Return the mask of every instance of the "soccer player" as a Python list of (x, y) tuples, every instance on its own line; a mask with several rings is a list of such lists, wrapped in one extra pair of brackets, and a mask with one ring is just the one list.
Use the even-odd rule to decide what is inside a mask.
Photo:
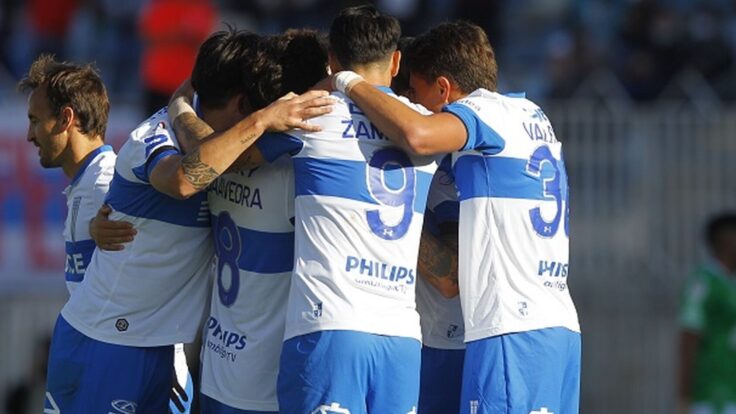
[(45, 168), (61, 167), (64, 173), (71, 181), (66, 190), (68, 212), (65, 222), (64, 235), (66, 251), (65, 276), (69, 293), (73, 294), (82, 279), (96, 245), (89, 234), (88, 225), (103, 201), (113, 176), (115, 154), (110, 146), (103, 144), (109, 109), (109, 103), (105, 87), (99, 76), (90, 65), (83, 66), (55, 61), (52, 56), (42, 55), (33, 62), (26, 77), (20, 81), (18, 88), (24, 92), (30, 92), (28, 100), (28, 112), (29, 126), (27, 140), (37, 146), (41, 165)]
[[(42, 167), (61, 167), (72, 181), (66, 190), (68, 212), (65, 222), (64, 234), (66, 251), (65, 274), (68, 289), (71, 295), (82, 280), (96, 245), (89, 232), (89, 223), (104, 200), (113, 176), (116, 155), (111, 147), (103, 144), (109, 109), (109, 103), (104, 85), (98, 75), (91, 66), (81, 66), (55, 61), (51, 56), (45, 55), (38, 58), (32, 65), (27, 76), (18, 85), (22, 91), (31, 91), (29, 98), (29, 129), (28, 140), (39, 146)], [(178, 357), (176, 366), (186, 381), (188, 371), (185, 360)], [(52, 408), (57, 403), (47, 400), (48, 408)], [(188, 384), (182, 380), (181, 389), (186, 389)], [(176, 406), (172, 401), (172, 410)]]
[(711, 218), (706, 227), (705, 235), (707, 245), (712, 259), (696, 271), (688, 281), (683, 296), (680, 314), (681, 325), (683, 329), (681, 335), (679, 400), (681, 413), (724, 414), (736, 411), (736, 348), (734, 344), (734, 333), (736, 329), (736, 257), (736, 213), (726, 212)]
[[(439, 414), (455, 412), (459, 409), (464, 353), (464, 326), (457, 285), (457, 243), (458, 203), (453, 175), (440, 167), (433, 178), (429, 193), (422, 240), (419, 254), (418, 271), (421, 277), (417, 280), (416, 303), (422, 330), (422, 350), (420, 393), (418, 414)], [(431, 240), (427, 232), (434, 236)], [(451, 260), (447, 260), (448, 254)]]
[[(372, 125), (360, 110), (342, 94), (336, 93), (337, 104), (332, 114), (316, 118), (311, 122), (324, 128), (318, 133), (291, 132), (283, 137), (262, 141), (257, 148), (268, 161), (287, 153), (293, 156), (296, 185), (296, 230), (295, 265), (288, 305), (285, 336), (278, 382), (280, 409), (282, 413), (360, 412), (377, 413), (415, 413), (418, 398), (420, 351), (420, 328), (414, 301), (418, 247), (428, 188), (436, 166), (435, 157), (410, 156), (393, 146), (384, 134)], [(369, 79), (372, 87), (411, 111), (416, 111), (406, 99), (400, 99), (387, 88), (398, 69), (400, 54), (396, 50), (400, 29), (397, 19), (380, 14), (372, 5), (345, 9), (334, 19), (329, 33), (331, 70), (353, 69)]]
[(567, 179), (560, 144), (543, 110), (522, 96), (504, 96), (495, 92), (497, 68), (493, 50), (483, 30), (471, 23), (455, 22), (442, 24), (418, 37), (406, 53), (410, 72), (410, 82), (415, 100), (437, 113), (427, 116), (411, 111), (380, 93), (358, 75), (350, 72), (338, 73), (334, 78), (337, 89), (345, 92), (386, 135), (409, 152), (424, 155), (453, 152), (453, 170), (460, 200), (459, 233), (459, 289), (465, 324), (466, 346), (460, 412), (478, 414), (496, 412), (522, 413), (539, 412), (568, 414), (579, 412), (580, 331), (576, 312), (567, 287), (569, 233)]
[[(278, 409), (276, 390), (279, 357), (284, 334), (286, 307), (294, 260), (294, 177), (291, 160), (286, 155), (272, 163), (222, 175), (207, 190), (216, 249), (215, 283), (212, 294), (210, 314), (205, 326), (201, 361), (201, 404), (203, 413), (240, 414), (277, 413)], [(271, 73), (282, 75), (264, 77), (258, 81), (270, 83), (257, 89), (269, 90), (278, 85), (278, 94), (271, 96), (272, 101), (288, 92), (302, 93), (327, 75), (327, 51), (318, 32), (307, 30), (289, 30), (285, 34), (270, 37), (266, 41), (268, 52), (266, 56), (280, 68)], [(177, 136), (188, 135), (195, 141), (204, 138), (211, 130), (194, 116), (178, 116), (174, 122)]]
[[(422, 241), (420, 245), (418, 265), (419, 278), (416, 289), (416, 304), (422, 330), (422, 358), (418, 414), (442, 414), (455, 412), (459, 409), (464, 351), (463, 333), (464, 327), (457, 283), (457, 226), (459, 210), (454, 179), (450, 170), (450, 156), (445, 156), (431, 182), (425, 215)], [(392, 88), (397, 94), (411, 98), (413, 94), (409, 82), (409, 70), (407, 65), (402, 64), (398, 73), (392, 82)], [(414, 38), (402, 37), (399, 42), (399, 50), (404, 54)]]
[[(415, 413), (418, 398), (420, 353), (420, 325), (414, 302), (417, 254), (428, 188), (436, 166), (436, 157), (409, 156), (391, 144), (387, 137), (370, 123), (360, 110), (341, 93), (335, 93), (336, 104), (331, 115), (314, 118), (312, 124), (322, 127), (322, 132), (303, 134), (295, 130), (281, 136), (267, 135), (248, 153), (249, 162), (272, 161), (287, 153), (293, 157), (296, 190), (295, 209), (295, 261), (288, 303), (285, 332), (278, 382), (279, 412), (284, 413)], [(333, 21), (329, 34), (331, 70), (350, 68), (362, 73), (383, 94), (407, 107), (413, 107), (407, 100), (398, 98), (387, 87), (398, 69), (400, 54), (395, 50), (401, 29), (396, 19), (380, 14), (372, 5), (344, 9)]]
[(85, 280), (62, 310), (54, 332), (49, 363), (48, 390), (63, 413), (77, 413), (117, 411), (161, 413), (167, 411), (167, 395), (172, 383), (173, 343), (192, 342), (205, 314), (210, 280), (208, 276), (213, 254), (209, 228), (210, 220), (205, 194), (198, 192), (209, 184), (266, 130), (283, 130), (300, 126), (314, 129), (303, 121), (311, 115), (319, 115), (329, 111), (328, 100), (315, 92), (277, 102), (243, 119), (243, 112), (256, 105), (260, 92), (252, 89), (253, 79), (273, 69), (259, 60), (262, 49), (260, 38), (254, 34), (231, 31), (215, 33), (201, 46), (192, 76), (192, 82), (199, 91), (205, 120), (216, 129), (234, 128), (239, 134), (204, 141), (184, 155), (168, 121), (166, 108), (162, 109), (134, 130), (120, 152), (106, 201), (114, 211), (110, 218), (132, 222), (137, 230), (137, 237), (120, 251), (97, 250), (93, 255)]

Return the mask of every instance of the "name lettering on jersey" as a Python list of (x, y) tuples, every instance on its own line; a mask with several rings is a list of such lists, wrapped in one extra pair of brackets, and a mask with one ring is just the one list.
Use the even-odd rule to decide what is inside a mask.
[(457, 101), (457, 103), (465, 105), (470, 107), (476, 111), (477, 112), (481, 112), (482, 110), (480, 106), (472, 100), (468, 99), (462, 99)]
[(239, 351), (246, 347), (246, 336), (223, 329), (221, 325), (217, 319), (213, 317), (209, 317), (207, 324), (207, 347), (219, 355), (222, 359), (228, 359), (234, 362), (237, 356), (233, 351)]
[(84, 275), (86, 270), (86, 266), (84, 262), (83, 255), (82, 253), (76, 253), (72, 254), (66, 254), (66, 260), (65, 273), (68, 273), (80, 275)]
[(341, 123), (345, 125), (342, 135), (342, 138), (352, 138), (372, 140), (388, 140), (383, 133), (377, 129), (377, 127), (367, 120), (351, 119), (349, 120), (342, 120)]
[(530, 122), (522, 122), (522, 126), (529, 137), (531, 141), (541, 141), (549, 143), (556, 143), (557, 141), (554, 131), (547, 117), (541, 109), (538, 108), (533, 110), (523, 109), (525, 113), (531, 112), (530, 116), (531, 120)]
[(536, 141), (541, 141), (549, 143), (556, 143), (557, 140), (551, 125), (547, 122), (548, 123), (528, 122), (523, 122), (522, 124), (524, 129), (531, 140)]
[[(390, 264), (363, 258), (359, 258), (354, 256), (347, 256), (345, 268), (346, 272), (351, 273), (356, 273), (361, 276), (367, 276), (372, 279), (358, 279), (356, 282), (363, 285), (378, 287), (390, 291), (399, 291), (405, 294), (407, 286), (414, 284), (415, 280), (414, 269)], [(383, 281), (390, 282), (387, 284)]]
[[(220, 177), (209, 186), (210, 193), (214, 194), (232, 203), (250, 208), (257, 208), (262, 210), (263, 207), (259, 188), (252, 188), (246, 185)], [(250, 175), (255, 170), (251, 170)]]

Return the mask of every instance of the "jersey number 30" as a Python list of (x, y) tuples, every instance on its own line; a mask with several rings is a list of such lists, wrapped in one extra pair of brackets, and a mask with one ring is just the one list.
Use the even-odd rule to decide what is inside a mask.
[[(562, 186), (567, 186), (567, 179), (563, 166), (562, 170), (558, 165), (558, 161), (553, 156), (548, 146), (540, 146), (533, 153), (526, 166), (527, 172), (537, 177), (542, 177), (542, 182), (543, 188), (543, 195), (546, 199), (555, 201), (556, 205), (556, 209), (554, 217), (551, 221), (547, 221), (542, 215), (540, 206), (529, 210), (529, 214), (533, 228), (538, 235), (545, 238), (549, 238), (554, 237), (557, 233), (564, 213), (564, 229), (565, 235), (569, 237), (569, 203), (566, 196), (563, 199)], [(545, 163), (551, 165), (553, 173), (551, 177), (543, 177), (542, 176)]]

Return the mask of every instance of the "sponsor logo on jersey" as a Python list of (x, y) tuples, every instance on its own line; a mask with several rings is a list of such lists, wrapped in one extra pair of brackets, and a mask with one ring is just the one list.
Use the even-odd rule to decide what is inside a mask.
[(530, 413), (528, 414), (554, 414), (553, 412), (549, 411), (548, 410), (546, 407), (542, 407), (540, 410), (536, 411), (530, 411)]
[(379, 279), (397, 284), (413, 285), (415, 281), (414, 269), (390, 264), (363, 258), (359, 258), (354, 256), (347, 256), (346, 260), (345, 271), (351, 273), (357, 273), (361, 276), (367, 276), (372, 278)]
[(208, 339), (208, 343), (214, 340), (220, 343), (225, 348), (232, 348), (235, 350), (242, 350), (246, 345), (246, 335), (242, 335), (237, 332), (229, 331), (223, 328), (219, 321), (215, 317), (210, 317), (207, 322)]
[(206, 348), (222, 359), (232, 362), (236, 361), (238, 355), (237, 351), (242, 350), (247, 345), (246, 336), (236, 332), (229, 331), (223, 328), (219, 321), (213, 317), (209, 317), (206, 326), (207, 327)]

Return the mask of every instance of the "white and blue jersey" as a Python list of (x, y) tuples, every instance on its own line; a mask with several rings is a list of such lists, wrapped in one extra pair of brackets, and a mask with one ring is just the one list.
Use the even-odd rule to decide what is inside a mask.
[[(441, 414), (457, 412), (460, 402), (464, 353), (464, 325), (459, 296), (446, 298), (420, 275), (417, 285), (416, 301), (421, 323), (423, 345), (422, 349), (420, 390), (418, 414)], [(446, 156), (434, 176), (430, 188), (424, 222), (425, 230), (437, 236), (441, 235), (441, 226), (445, 224), (457, 223), (459, 218), (459, 210), (454, 179), (450, 170), (450, 158)]]
[(114, 175), (106, 200), (114, 211), (110, 216), (110, 220), (123, 220), (131, 222), (137, 230), (137, 236), (120, 251), (108, 251), (96, 250), (86, 271), (86, 278), (62, 310), (62, 315), (70, 325), (88, 337), (113, 344), (143, 347), (167, 345), (194, 340), (205, 315), (208, 302), (213, 249), (210, 233), (210, 216), (205, 193), (198, 194), (186, 200), (177, 200), (157, 191), (149, 182), (149, 174), (162, 158), (180, 152), (178, 143), (168, 122), (166, 109), (162, 109), (134, 130), (118, 155)]
[[(464, 325), (459, 295), (452, 298), (447, 298), (420, 276), (417, 284), (416, 299), (417, 309), (419, 313), (422, 331), (422, 343), (426, 346), (438, 349), (464, 349)], [(434, 175), (430, 189), (428, 198), (424, 224), (427, 229), (435, 235), (439, 235), (439, 225), (452, 222), (458, 223), (459, 207), (454, 180), (451, 173), (440, 168)]]
[(223, 175), (211, 184), (208, 190), (216, 257), (215, 276), (216, 281), (212, 292), (210, 315), (205, 325), (202, 352), (201, 390), (203, 394), (230, 407), (245, 410), (277, 412), (276, 382), (286, 314), (286, 306), (294, 259), (294, 228), (293, 221), (294, 185), (291, 159), (283, 157), (275, 162), (247, 171)]
[(465, 342), (513, 332), (521, 332), (552, 327), (563, 327), (575, 332), (580, 331), (577, 315), (567, 287), (569, 248), (568, 185), (561, 147), (546, 116), (536, 104), (522, 97), (510, 97), (480, 89), (462, 99), (444, 107), (443, 111), (456, 115), (466, 127), (469, 138), (461, 151), (453, 154), (453, 167), (460, 205), (459, 240), (459, 275), (460, 295), (465, 322)]
[(91, 152), (64, 192), (66, 196), (68, 213), (65, 220), (64, 233), (66, 258), (65, 263), (65, 277), (68, 290), (72, 295), (78, 284), (82, 281), (96, 246), (89, 232), (89, 223), (96, 215), (103, 203), (113, 176), (116, 156), (110, 145), (104, 145)]
[[(337, 100), (331, 113), (312, 119), (311, 123), (322, 127), (322, 131), (315, 133), (292, 131), (287, 135), (265, 136), (256, 144), (268, 161), (287, 153), (292, 153), (296, 186), (295, 213), (295, 268), (290, 291), (285, 334), (286, 339), (319, 331), (332, 330), (349, 330), (373, 334), (420, 339), (419, 318), (415, 308), (416, 267), (420, 235), (430, 182), (437, 165), (436, 158), (408, 155), (394, 146), (365, 116), (355, 104), (341, 92), (331, 94)], [(390, 93), (396, 98), (418, 110), (424, 109)]]

